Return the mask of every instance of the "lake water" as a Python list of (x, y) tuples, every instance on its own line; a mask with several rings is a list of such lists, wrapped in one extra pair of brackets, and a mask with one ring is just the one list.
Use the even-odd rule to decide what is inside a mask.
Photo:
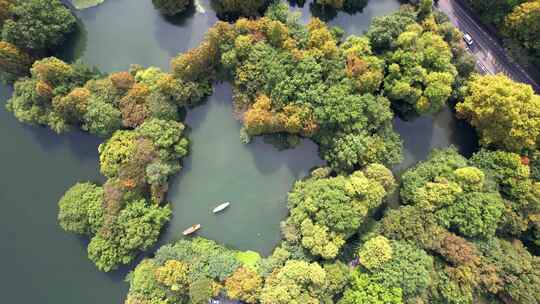
[[(6, 303), (50, 303), (61, 304), (120, 303), (127, 292), (127, 284), (122, 280), (133, 264), (111, 274), (100, 273), (86, 257), (86, 241), (62, 231), (56, 222), (58, 198), (74, 183), (87, 180), (102, 182), (103, 178), (99, 175), (97, 147), (102, 140), (79, 132), (59, 135), (45, 129), (19, 124), (3, 105), (11, 93), (8, 87), (0, 85), (0, 137), (2, 141), (0, 148), (0, 207), (0, 260), (2, 297)], [(301, 178), (314, 166), (321, 164), (315, 145), (308, 140), (295, 150), (279, 151), (258, 139), (246, 146), (241, 143), (239, 137), (240, 124), (232, 118), (230, 85), (218, 84), (206, 104), (188, 112), (186, 123), (190, 125), (191, 155), (185, 159), (183, 171), (172, 180), (168, 199), (173, 204), (174, 216), (164, 232), (159, 245), (178, 239), (183, 229), (194, 223), (202, 223), (201, 235), (237, 248), (257, 250), (267, 255), (279, 240), (279, 223), (286, 215), (285, 196), (295, 179)], [(198, 44), (209, 27), (217, 20), (207, 0), (199, 1), (207, 13), (193, 11), (180, 18), (166, 19), (154, 10), (150, 0), (108, 0), (101, 6), (77, 13), (81, 22), (78, 32), (61, 52), (65, 58), (78, 58), (107, 72), (125, 70), (133, 63), (167, 69), (171, 57)], [(406, 160), (395, 169), (396, 173), (424, 158), (432, 147), (444, 147), (454, 143), (467, 153), (474, 142), (470, 131), (452, 117), (447, 109), (436, 116), (407, 122), (395, 119), (395, 127), (404, 139)], [(362, 34), (374, 16), (388, 14), (399, 7), (398, 0), (372, 0), (361, 14), (338, 13), (329, 23), (343, 28), (347, 34)], [(209, 211), (222, 201), (231, 201), (231, 207), (217, 217)], [(307, 21), (311, 7), (307, 4), (302, 8), (293, 8), (304, 13), (303, 22)]]

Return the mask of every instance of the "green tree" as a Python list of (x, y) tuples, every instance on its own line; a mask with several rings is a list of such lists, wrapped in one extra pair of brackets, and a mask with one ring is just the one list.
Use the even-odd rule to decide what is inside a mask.
[(239, 252), (236, 254), (236, 258), (243, 264), (243, 266), (247, 268), (255, 271), (258, 270), (259, 263), (261, 262), (261, 256), (258, 252), (252, 251), (242, 251), (244, 252)]
[(358, 253), (359, 259), (361, 264), (365, 267), (370, 270), (374, 270), (382, 266), (386, 262), (392, 259), (392, 248), (390, 242), (383, 236), (377, 236), (367, 241), (361, 248)]
[(11, 9), (12, 18), (5, 21), (2, 30), (2, 39), (13, 44), (22, 49), (38, 51), (47, 50), (56, 47), (64, 40), (65, 36), (73, 30), (76, 22), (75, 18), (69, 10), (58, 0), (17, 0)]
[(83, 117), (83, 121), (82, 129), (102, 137), (106, 137), (121, 127), (121, 112), (117, 108), (98, 97), (92, 97), (88, 102), (87, 110)]
[(462, 196), (452, 205), (442, 210), (436, 214), (443, 226), (450, 228), (454, 228), (462, 235), (473, 238), (476, 237), (493, 237), (501, 222), (504, 206), (502, 199), (498, 193), (483, 193), (473, 192)]
[(486, 172), (487, 175), (492, 176), (504, 201), (504, 206), (501, 225), (497, 228), (499, 232), (516, 236), (520, 236), (538, 241), (538, 236), (534, 234), (534, 228), (538, 223), (537, 217), (540, 212), (540, 184), (531, 178), (531, 169), (528, 165), (528, 158), (519, 156), (518, 154), (501, 151), (492, 151), (482, 150), (471, 157), (471, 162)]
[(126, 207), (119, 212), (118, 216), (111, 225), (111, 227), (107, 227), (108, 233), (103, 231), (99, 233), (93, 238), (88, 246), (88, 253), (90, 260), (92, 260), (100, 270), (107, 272), (115, 269), (121, 264), (127, 264), (131, 262), (139, 251), (149, 249), (158, 239), (161, 228), (169, 219), (172, 213), (169, 206), (160, 207), (155, 204), (149, 204), (143, 200), (137, 200), (139, 201), (129, 202)]
[[(435, 191), (442, 192), (444, 189), (449, 194), (461, 192), (455, 188), (460, 186), (455, 183), (451, 184), (441, 179), (441, 177), (446, 177), (446, 181), (450, 181), (450, 178), (456, 170), (467, 166), (467, 159), (460, 155), (455, 148), (441, 150), (433, 150), (428, 158), (426, 162), (421, 162), (414, 167), (405, 172), (402, 177), (402, 186), (400, 190), (400, 196), (405, 204), (421, 204), (425, 202), (426, 209), (431, 209), (433, 204), (440, 204), (443, 202), (437, 200), (437, 198), (418, 191), (421, 188), (427, 186)], [(436, 184), (432, 182), (442, 181)], [(424, 202), (421, 198), (425, 198)]]
[(430, 31), (427, 25), (422, 26), (414, 24), (409, 26), (395, 39), (393, 51), (388, 57), (389, 70), (384, 83), (384, 92), (400, 111), (405, 114), (411, 112), (421, 114), (438, 112), (452, 95), (452, 86), (458, 73), (452, 62), (453, 56), (450, 47), (443, 37), (434, 31)]
[(61, 227), (66, 231), (79, 234), (92, 235), (96, 233), (103, 224), (103, 211), (102, 207), (103, 201), (103, 189), (91, 183), (77, 183), (66, 192), (59, 202), (59, 209), (58, 220)]
[(179, 110), (177, 105), (169, 100), (165, 95), (155, 92), (150, 94), (146, 100), (148, 111), (149, 117), (165, 120), (173, 120), (177, 121), (181, 119), (179, 119)]
[(461, 304), (472, 304), (476, 302), (474, 302), (473, 291), (474, 289), (469, 285), (462, 282), (456, 281), (452, 276), (452, 272), (446, 270), (453, 270), (449, 267), (444, 270), (436, 271), (436, 285), (431, 288), (430, 293), (430, 300), (434, 303)]
[(373, 281), (368, 274), (362, 273), (358, 271), (353, 272), (351, 285), (345, 292), (342, 298), (337, 304), (403, 304), (402, 292), (401, 289), (396, 287), (388, 288)]
[[(418, 207), (436, 218), (439, 224), (466, 237), (492, 237), (501, 222), (504, 208), (504, 201), (491, 181), (485, 177), (493, 175), (483, 166), (475, 167), (468, 165), (468, 161), (457, 153), (456, 149), (449, 149), (440, 151), (434, 151), (427, 161), (418, 165), (403, 175), (402, 199), (406, 202)], [(487, 157), (482, 158), (487, 163)], [(470, 162), (475, 163), (474, 159)]]
[[(285, 239), (293, 243), (299, 243), (313, 254), (327, 259), (335, 257), (346, 240), (359, 229), (368, 216), (369, 212), (379, 207), (389, 190), (393, 189), (393, 179), (391, 174), (385, 167), (384, 171), (387, 178), (379, 179), (371, 179), (366, 177), (362, 171), (358, 171), (347, 177), (343, 176), (306, 180), (297, 182), (289, 194), (288, 203), (291, 214), (282, 226)], [(385, 184), (380, 182), (386, 180)]]
[(482, 150), (471, 157), (471, 163), (485, 171), (494, 178), (494, 180), (498, 185), (500, 193), (506, 198), (513, 200), (517, 200), (527, 195), (530, 191), (532, 186), (530, 178), (530, 168), (523, 161), (522, 157), (519, 154), (502, 151), (496, 151)]
[(525, 84), (517, 83), (503, 75), (495, 75), (481, 76), (477, 75), (472, 77), (465, 90), (465, 99), (456, 105), (457, 114), (460, 118), (465, 119), (476, 129), (480, 137), (480, 142), (483, 146), (499, 148), (511, 151), (520, 152), (527, 149), (535, 149), (537, 145), (537, 139), (540, 134), (540, 96), (534, 94), (533, 88)]
[[(382, 163), (387, 165), (398, 162), (401, 158), (401, 141), (398, 135), (392, 130), (391, 121), (393, 115), (389, 107), (388, 99), (367, 94), (362, 96), (352, 96), (343, 94), (347, 89), (337, 85), (326, 97), (324, 104), (316, 110), (316, 116), (323, 130), (314, 137), (319, 144), (321, 157), (328, 162), (331, 167), (337, 170), (350, 172), (356, 166), (365, 166), (371, 163)], [(346, 111), (350, 107), (356, 109), (355, 111)]]
[(324, 264), (323, 267), (326, 273), (325, 291), (327, 298), (333, 299), (337, 295), (342, 294), (346, 286), (350, 283), (351, 277), (351, 272), (349, 266), (337, 260), (336, 262)]
[(504, 33), (509, 36), (518, 41), (538, 59), (540, 56), (540, 1), (529, 1), (515, 7), (511, 14), (506, 17), (504, 29)]
[(14, 85), (14, 91), (12, 96), (8, 101), (6, 105), (8, 111), (11, 111), (18, 120), (24, 123), (40, 125), (46, 125), (57, 132), (62, 132), (69, 129), (67, 123), (58, 115), (52, 111), (51, 106), (52, 88), (47, 84), (36, 80), (36, 79), (20, 78)]
[(392, 242), (392, 259), (387, 262), (382, 264), (380, 268), (373, 272), (371, 278), (374, 282), (380, 284), (391, 291), (394, 287), (402, 290), (404, 299), (408, 299), (423, 294), (431, 282), (430, 273), (433, 268), (433, 258), (423, 250), (405, 242)]
[(189, 241), (184, 240), (163, 246), (156, 252), (155, 259), (160, 265), (169, 260), (177, 260), (188, 264), (190, 269), (189, 277), (192, 281), (202, 278), (208, 278), (222, 282), (231, 276), (242, 264), (236, 257), (236, 252), (219, 245), (212, 241), (200, 238), (196, 238)]
[(321, 293), (321, 286), (324, 286), (326, 274), (323, 268), (318, 263), (309, 263), (304, 261), (288, 260), (284, 266), (270, 275), (267, 279), (261, 293), (260, 303), (264, 304), (307, 303), (319, 303), (323, 299)]
[(381, 53), (392, 48), (399, 35), (406, 30), (407, 26), (415, 23), (416, 19), (415, 15), (407, 11), (401, 11), (394, 14), (374, 18), (367, 33), (367, 36), (370, 40), (375, 51)]
[(171, 297), (173, 293), (167, 293), (167, 289), (156, 280), (155, 274), (158, 267), (153, 260), (147, 259), (143, 259), (134, 270), (127, 275), (126, 279), (129, 283), (130, 286), (128, 295), (125, 304), (150, 303), (158, 303), (164, 300), (167, 296)]
[(433, 250), (439, 246), (442, 233), (443, 234), (444, 228), (440, 227), (436, 219), (423, 211), (420, 208), (412, 206), (403, 206), (398, 209), (389, 210), (384, 217), (381, 222), (380, 230), (381, 234), (389, 239), (407, 241), (427, 250)]

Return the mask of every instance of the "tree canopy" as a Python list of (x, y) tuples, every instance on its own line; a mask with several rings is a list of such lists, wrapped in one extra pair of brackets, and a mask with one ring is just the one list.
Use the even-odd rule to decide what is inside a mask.
[(472, 126), (476, 128), (480, 138), (480, 142), (483, 146), (497, 148), (515, 152), (534, 150), (537, 146), (537, 141), (540, 134), (540, 96), (534, 94), (533, 88), (528, 85), (515, 82), (501, 74), (496, 75), (481, 76), (473, 75), (464, 90), (464, 100), (456, 105), (456, 109), (458, 116), (469, 121)]
[(511, 14), (508, 15), (505, 20), (505, 33), (522, 44), (526, 49), (530, 51), (533, 57), (540, 58), (540, 1), (529, 1), (531, 2), (526, 2), (514, 8)]
[(375, 211), (383, 202), (384, 198), (394, 189), (394, 182), (392, 173), (383, 166), (374, 164), (367, 167), (365, 171), (357, 171), (349, 176), (344, 176), (321, 178), (313, 178), (297, 182), (289, 194), (288, 205), (291, 214), (282, 225), (283, 234), (286, 240), (292, 243), (297, 243), (308, 250), (314, 255), (327, 259), (335, 258), (347, 239), (359, 230), (371, 213)]
[[(210, 297), (216, 297), (222, 290), (229, 298), (247, 303), (332, 303), (334, 296), (341, 293), (348, 281), (348, 271), (346, 266), (340, 263), (326, 264), (322, 265), (316, 262), (309, 262), (305, 260), (285, 259), (279, 258), (285, 250), (278, 248), (272, 256), (259, 261), (256, 268), (249, 268), (238, 259), (242, 253), (221, 246), (212, 241), (200, 238), (187, 241), (183, 240), (164, 246), (158, 250), (154, 258), (142, 261), (128, 277), (130, 288), (126, 303), (151, 303), (163, 301), (172, 301), (178, 303), (207, 303)], [(266, 275), (262, 272), (262, 265), (278, 259), (282, 262), (275, 264), (273, 272)]]
[(311, 138), (319, 144), (321, 156), (335, 169), (342, 171), (351, 171), (356, 166), (363, 166), (373, 162), (388, 164), (398, 161), (401, 155), (401, 142), (391, 126), (392, 114), (389, 101), (378, 94), (383, 78), (384, 62), (373, 55), (368, 39), (357, 37), (351, 37), (341, 45), (324, 23), (314, 18), (305, 28), (292, 17), (285, 18), (279, 14), (269, 14), (269, 16), (254, 20), (240, 19), (231, 27), (222, 27), (226, 32), (221, 39), (221, 63), (234, 81), (234, 107), (242, 117), (246, 134), (250, 136), (284, 133), (294, 136), (298, 135)]
[(2, 29), (2, 40), (11, 43), (24, 50), (37, 51), (44, 51), (57, 46), (65, 39), (65, 35), (71, 32), (74, 28), (76, 20), (70, 11), (58, 0), (16, 0), (13, 5), (9, 8), (10, 15), (8, 19), (4, 21)]
[[(405, 301), (422, 299), (437, 303), (473, 303), (486, 297), (495, 303), (509, 301), (523, 303), (535, 303), (533, 282), (540, 280), (539, 273), (532, 271), (519, 272), (514, 269), (527, 269), (537, 261), (538, 257), (531, 255), (522, 242), (534, 239), (533, 232), (539, 209), (535, 197), (535, 181), (531, 180), (529, 165), (523, 163), (521, 156), (509, 152), (484, 150), (467, 159), (457, 153), (455, 149), (435, 150), (428, 160), (408, 170), (402, 177), (401, 199), (405, 206), (387, 212), (376, 230), (392, 242), (404, 242), (421, 249), (433, 259), (433, 265), (423, 264), (425, 268), (412, 267), (408, 274), (421, 273), (419, 269), (425, 269), (426, 273), (417, 279), (411, 278), (399, 282), (408, 282), (401, 286)], [(367, 265), (374, 265), (370, 261), (386, 260), (389, 255), (380, 250), (367, 254), (373, 248), (383, 248), (379, 245), (374, 247), (372, 238), (360, 250), (360, 257), (369, 257)], [(382, 266), (363, 271), (378, 279), (379, 285), (386, 276), (376, 274)], [(498, 262), (501, 258), (513, 265), (506, 269)], [(393, 260), (397, 251), (392, 247), (391, 255)], [(514, 280), (505, 280), (509, 276), (514, 276)], [(389, 263), (379, 262), (375, 265), (385, 265)], [(395, 276), (388, 276), (390, 283)], [(430, 278), (426, 282), (419, 278)], [(499, 246), (496, 251), (491, 246)], [(522, 284), (525, 280), (532, 284)], [(408, 257), (415, 256), (409, 252)], [(512, 243), (505, 240), (512, 239)]]

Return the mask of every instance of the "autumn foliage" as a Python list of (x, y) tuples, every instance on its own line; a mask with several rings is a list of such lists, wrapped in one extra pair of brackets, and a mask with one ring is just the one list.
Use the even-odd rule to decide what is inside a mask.
[(32, 63), (31, 57), (26, 53), (22, 51), (15, 46), (7, 42), (0, 41), (0, 71), (11, 74), (15, 76), (23, 76), (27, 74)]

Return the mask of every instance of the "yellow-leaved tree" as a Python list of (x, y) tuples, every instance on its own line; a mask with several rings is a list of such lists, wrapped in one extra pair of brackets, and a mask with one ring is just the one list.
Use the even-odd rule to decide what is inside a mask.
[(465, 99), (455, 106), (459, 117), (467, 120), (478, 131), (481, 146), (488, 146), (516, 152), (533, 149), (537, 147), (538, 138), (540, 134), (540, 96), (535, 95), (531, 86), (515, 82), (502, 74), (483, 76), (473, 76), (464, 90)]

